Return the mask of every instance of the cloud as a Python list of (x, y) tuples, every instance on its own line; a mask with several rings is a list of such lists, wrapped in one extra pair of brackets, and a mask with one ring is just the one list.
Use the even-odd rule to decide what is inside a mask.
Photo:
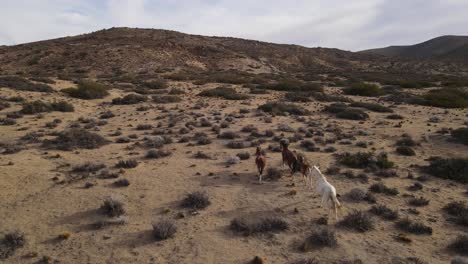
[(170, 29), (195, 34), (230, 36), (247, 38), (273, 42), (298, 44), (313, 47), (317, 46), (356, 50), (398, 44), (408, 44), (420, 42), (437, 36), (451, 34), (468, 35), (468, 17), (464, 13), (468, 8), (468, 1), (464, 0), (354, 0), (295, 0), (285, 1), (275, 0), (239, 1), (223, 0), (98, 0), (18, 0), (16, 1), (3, 1), (0, 13), (2, 20), (0, 27), (0, 43), (9, 45), (85, 33), (114, 26), (121, 26)]

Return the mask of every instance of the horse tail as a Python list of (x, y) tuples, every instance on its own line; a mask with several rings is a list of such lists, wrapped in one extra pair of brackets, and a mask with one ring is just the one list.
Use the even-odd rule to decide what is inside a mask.
[(330, 197), (333, 202), (337, 208), (341, 208), (342, 206), (340, 202), (338, 200), (335, 194), (331, 193), (330, 192)]

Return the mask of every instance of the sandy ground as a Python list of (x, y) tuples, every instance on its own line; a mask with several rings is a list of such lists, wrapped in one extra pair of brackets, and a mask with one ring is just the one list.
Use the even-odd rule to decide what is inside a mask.
[[(110, 135), (120, 128), (124, 135), (137, 134), (138, 138), (124, 144), (113, 143), (94, 150), (62, 151), (41, 149), (38, 144), (31, 144), (17, 154), (0, 155), (0, 234), (19, 229), (27, 235), (27, 244), (4, 263), (35, 263), (45, 255), (61, 263), (247, 263), (257, 255), (265, 258), (267, 263), (290, 263), (315, 257), (324, 263), (339, 263), (339, 261), (360, 259), (364, 263), (412, 263), (396, 261), (410, 257), (416, 257), (429, 263), (448, 263), (453, 255), (445, 249), (451, 239), (467, 230), (448, 222), (442, 210), (443, 206), (452, 201), (466, 200), (466, 186), (432, 177), (424, 185), (424, 190), (413, 193), (405, 189), (416, 181), (406, 178), (409, 171), (416, 176), (423, 175), (411, 164), (426, 165), (430, 156), (454, 157), (468, 156), (467, 146), (448, 141), (446, 137), (435, 132), (442, 127), (459, 128), (466, 119), (466, 111), (403, 105), (394, 107), (395, 112), (405, 117), (402, 127), (394, 127), (400, 121), (383, 118), (388, 114), (370, 113), (371, 118), (364, 122), (340, 120), (320, 111), (324, 104), (315, 102), (301, 104), (314, 111), (310, 119), (320, 123), (318, 131), (331, 124), (357, 136), (352, 145), (328, 144), (338, 149), (337, 153), (367, 151), (354, 145), (358, 141), (374, 142), (367, 150), (388, 151), (391, 160), (396, 161), (399, 178), (380, 178), (368, 172), (369, 182), (364, 183), (341, 176), (328, 176), (329, 181), (336, 187), (343, 205), (342, 216), (355, 209), (367, 210), (372, 206), (366, 202), (358, 203), (347, 202), (343, 195), (353, 188), (367, 188), (378, 180), (401, 191), (397, 197), (376, 194), (378, 202), (399, 210), (401, 216), (407, 215), (430, 225), (434, 231), (432, 235), (409, 235), (413, 241), (410, 245), (398, 242), (393, 237), (401, 232), (394, 227), (394, 223), (375, 217), (376, 229), (362, 234), (337, 227), (338, 247), (302, 252), (297, 247), (316, 226), (315, 221), (327, 213), (320, 206), (320, 197), (312, 190), (308, 190), (297, 177), (292, 188), (288, 177), (258, 185), (253, 157), (231, 166), (226, 166), (225, 157), (244, 151), (254, 154), (254, 148), (239, 150), (228, 149), (225, 145), (228, 140), (217, 139), (209, 127), (198, 127), (192, 132), (206, 132), (214, 142), (204, 146), (189, 146), (185, 143), (176, 143), (181, 136), (176, 134), (179, 128), (193, 117), (188, 114), (195, 112), (212, 119), (211, 111), (219, 111), (223, 114), (238, 113), (241, 108), (254, 110), (243, 118), (237, 118), (228, 130), (238, 131), (247, 124), (255, 124), (259, 130), (274, 129), (278, 136), (277, 125), (283, 122), (297, 128), (305, 125), (290, 117), (274, 117), (272, 123), (266, 123), (254, 111), (259, 104), (280, 97), (279, 93), (259, 95), (245, 102), (214, 99), (203, 99), (209, 106), (198, 110), (191, 108), (200, 98), (194, 95), (202, 88), (185, 83), (173, 83), (172, 87), (181, 87), (186, 90), (183, 102), (163, 105), (173, 113), (182, 110), (188, 117), (174, 128), (173, 143), (164, 147), (174, 153), (170, 157), (154, 160), (144, 159), (146, 148), (128, 148), (152, 131), (139, 131), (135, 129), (138, 124), (156, 124), (161, 121), (166, 128), (168, 119), (156, 120), (158, 116), (168, 115), (157, 109), (155, 103), (121, 106), (106, 104), (125, 92), (114, 89), (106, 99), (89, 101), (66, 98), (76, 107), (73, 113), (45, 113), (43, 119), (28, 115), (18, 120), (18, 125), (0, 127), (0, 139), (4, 142), (12, 142), (31, 131), (61, 131), (80, 117), (99, 117), (99, 113), (110, 109), (116, 116), (108, 120), (108, 124), (100, 127), (98, 133), (113, 141), (118, 137)], [(136, 168), (126, 169), (120, 177), (130, 180), (130, 186), (121, 189), (112, 185), (113, 179), (90, 178), (73, 182), (65, 182), (72, 167), (87, 162), (104, 163), (112, 172), (117, 161), (135, 158), (140, 162)], [(229, 222), (237, 216), (275, 214), (283, 217), (290, 223), (290, 229), (285, 232), (245, 237), (229, 231)], [(129, 224), (121, 226), (112, 226), (97, 230), (90, 227), (93, 222), (106, 218), (97, 211), (103, 200), (110, 196), (117, 196), (125, 202)], [(175, 218), (179, 229), (174, 238), (157, 242), (151, 237), (152, 223), (164, 217)], [(212, 205), (194, 214), (178, 205), (186, 194), (199, 190), (207, 192)], [(395, 154), (395, 142), (405, 132), (422, 143), (415, 148), (417, 156), (405, 157)], [(48, 101), (65, 98), (60, 92), (47, 95), (31, 92), (19, 92), (2, 87), (0, 96), (20, 95), (29, 100), (41, 99)], [(336, 163), (333, 154), (322, 152), (305, 152), (308, 158), (324, 170)], [(408, 198), (403, 194), (412, 194), (430, 199), (428, 206), (418, 208), (419, 215), (408, 214)], [(267, 167), (280, 167), (281, 153), (267, 152)], [(192, 155), (198, 151), (211, 154), (217, 159), (209, 160), (194, 159)], [(63, 121), (56, 129), (45, 128), (45, 124), (57, 118)], [(71, 238), (62, 241), (55, 238), (65, 231), (71, 232)], [(428, 126), (430, 116), (439, 116), (442, 122)], [(134, 109), (142, 105), (152, 106), (150, 110), (141, 113)], [(20, 104), (16, 103), (1, 113), (20, 109)], [(72, 85), (64, 81), (54, 85), (57, 89)], [(91, 189), (83, 188), (86, 182), (96, 183)], [(356, 135), (357, 130), (368, 132), (367, 136)], [(300, 150), (299, 143), (293, 143), (290, 148)], [(293, 189), (297, 190), (297, 195), (287, 195)], [(176, 217), (182, 211), (186, 217), (180, 219)], [(331, 133), (325, 132), (325, 138), (333, 137)], [(239, 132), (244, 139), (249, 134)], [(383, 119), (389, 123), (376, 124)], [(329, 224), (333, 228), (335, 221), (331, 220)], [(342, 171), (351, 170), (342, 166)]]

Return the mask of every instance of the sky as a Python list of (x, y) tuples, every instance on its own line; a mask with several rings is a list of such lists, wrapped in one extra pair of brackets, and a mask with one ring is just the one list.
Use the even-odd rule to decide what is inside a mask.
[(0, 0), (0, 45), (10, 45), (81, 34), (112, 27), (132, 27), (166, 29), (180, 31), (186, 33), (213, 36), (230, 36), (279, 43), (296, 44), (308, 47), (327, 47), (355, 51), (392, 45), (402, 45), (415, 44), (442, 35), (468, 35), (468, 0), (282, 0), (149, 0)]

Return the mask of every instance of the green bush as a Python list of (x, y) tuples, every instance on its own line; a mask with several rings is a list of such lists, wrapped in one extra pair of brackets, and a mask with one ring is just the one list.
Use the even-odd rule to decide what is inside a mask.
[(262, 105), (257, 108), (262, 111), (266, 112), (279, 115), (284, 115), (288, 113), (292, 115), (310, 115), (311, 113), (310, 111), (306, 109), (301, 106), (292, 104), (288, 104), (279, 102), (269, 102), (267, 103)]
[(148, 81), (143, 83), (143, 86), (149, 89), (164, 89), (168, 87), (167, 81), (163, 79), (158, 79), (156, 80)]
[(45, 102), (38, 100), (37, 101), (29, 102), (23, 104), (20, 112), (23, 114), (35, 114), (39, 113), (56, 111), (63, 112), (71, 112), (75, 111), (73, 105), (65, 101), (58, 101), (50, 103)]
[(248, 95), (242, 94), (237, 93), (235, 89), (227, 87), (218, 87), (211, 89), (205, 90), (199, 93), (199, 96), (211, 97), (215, 97), (222, 98), (228, 100), (244, 100), (250, 98)]
[(336, 115), (337, 118), (353, 120), (364, 120), (369, 118), (369, 115), (363, 111), (359, 109), (351, 108), (346, 108), (345, 110), (338, 113)]
[(82, 99), (98, 99), (106, 97), (109, 94), (106, 87), (103, 85), (95, 82), (89, 81), (82, 81), (78, 84), (78, 88), (70, 88), (64, 89), (61, 91), (72, 97)]
[(343, 90), (344, 93), (349, 95), (368, 96), (370, 97), (382, 95), (384, 94), (384, 92), (380, 87), (375, 84), (365, 83), (355, 83), (350, 87)]
[(357, 107), (364, 108), (370, 110), (374, 112), (387, 113), (392, 113), (393, 111), (393, 110), (385, 106), (375, 103), (356, 102), (354, 102), (349, 105), (349, 106), (353, 107)]
[(376, 156), (371, 152), (359, 152), (352, 154), (347, 152), (337, 156), (338, 162), (346, 166), (353, 168), (364, 168), (371, 167), (383, 169), (387, 169), (393, 167), (394, 163), (388, 160), (388, 156), (386, 154), (382, 153)]
[(423, 96), (424, 101), (420, 102), (425, 105), (437, 107), (450, 108), (468, 108), (468, 93), (466, 89), (456, 88), (442, 88), (440, 89), (432, 90)]
[(431, 158), (429, 166), (426, 166), (424, 169), (427, 173), (440, 178), (454, 180), (463, 183), (468, 183), (468, 158), (450, 158), (444, 159), (439, 157)]
[(464, 127), (466, 128), (459, 128), (451, 131), (451, 136), (462, 143), (466, 145), (468, 145), (468, 128)]

